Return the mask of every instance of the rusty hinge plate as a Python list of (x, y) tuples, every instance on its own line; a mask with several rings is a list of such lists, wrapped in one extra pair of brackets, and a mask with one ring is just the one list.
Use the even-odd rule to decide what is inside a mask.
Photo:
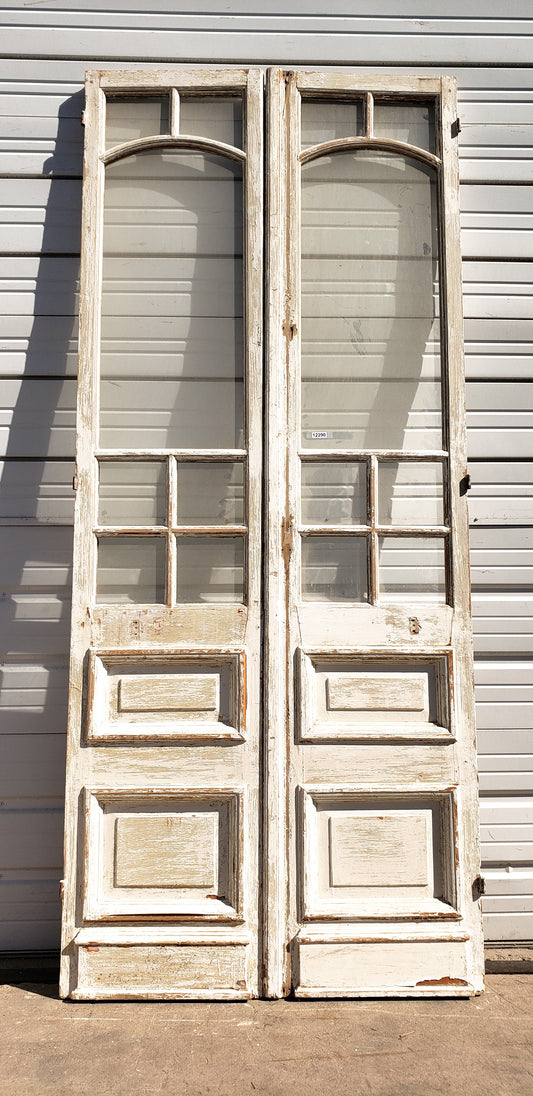
[(287, 565), (293, 550), (293, 520), (291, 515), (283, 518), (281, 525), (281, 553)]

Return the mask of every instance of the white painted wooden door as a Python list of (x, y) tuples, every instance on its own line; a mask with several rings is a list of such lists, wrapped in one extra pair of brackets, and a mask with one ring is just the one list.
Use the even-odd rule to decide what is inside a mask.
[(68, 757), (62, 993), (76, 997), (214, 997), (238, 999), (259, 993), (258, 951), (261, 511), (262, 138), (262, 77), (257, 71), (183, 72), (88, 74), (87, 89), (77, 466), (77, 498)]
[[(76, 997), (246, 997), (252, 995), (472, 994), (480, 989), (477, 829), (466, 530), (461, 318), (452, 93), (446, 81), (376, 80), (270, 73), (269, 94), (266, 496), (261, 528), (262, 429), (261, 74), (230, 71), (90, 75), (88, 85), (79, 395), (78, 490), (72, 646), (62, 993)], [(259, 590), (264, 549), (265, 597)]]
[[(481, 989), (482, 967), (467, 526), (462, 330), (454, 87), (449, 80), (274, 72), (270, 76), (270, 223), (278, 226), (270, 242), (269, 302), (272, 311), (269, 362), (270, 519), (277, 513), (282, 547), (271, 536), (270, 623), (270, 726), (286, 723), (288, 734), (272, 744), (272, 769), (289, 775), (270, 791), (278, 809), (269, 866), (271, 889), (280, 888), (287, 904), (271, 934), (287, 947), (287, 963), (270, 972), (272, 993), (286, 980), (298, 996), (468, 995)], [(283, 865), (287, 809), (289, 833), (287, 871)], [(280, 446), (279, 415), (287, 424)]]

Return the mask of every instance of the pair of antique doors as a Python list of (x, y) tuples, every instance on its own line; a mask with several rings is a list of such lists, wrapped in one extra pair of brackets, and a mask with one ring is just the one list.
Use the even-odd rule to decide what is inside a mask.
[(482, 988), (467, 534), (455, 102), (451, 80), (269, 72), (263, 123), (263, 74), (256, 70), (192, 71), (89, 73), (87, 83), (74, 586), (68, 759), (62, 993), (76, 997), (244, 998), (258, 996), (471, 995)]

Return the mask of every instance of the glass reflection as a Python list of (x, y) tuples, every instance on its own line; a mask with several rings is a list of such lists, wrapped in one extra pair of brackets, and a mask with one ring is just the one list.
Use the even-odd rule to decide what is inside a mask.
[(367, 538), (347, 536), (322, 536), (303, 537), (301, 543), (302, 597), (303, 601), (366, 601), (368, 597), (367, 584)]
[(110, 448), (202, 448), (239, 447), (242, 443), (243, 418), (242, 249), (242, 173), (240, 165), (226, 159), (201, 153), (170, 150), (144, 153), (111, 163), (107, 169), (105, 200), (102, 311), (100, 444)]
[(358, 448), (441, 448), (440, 324), (439, 320), (436, 184), (433, 170), (409, 158), (387, 153), (366, 150), (335, 153), (302, 166), (302, 446), (335, 449)]

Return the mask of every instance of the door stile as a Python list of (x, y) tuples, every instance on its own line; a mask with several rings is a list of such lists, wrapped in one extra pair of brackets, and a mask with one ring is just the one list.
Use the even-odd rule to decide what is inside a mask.
[(96, 507), (97, 472), (94, 454), (97, 444), (99, 395), (97, 366), (100, 346), (100, 302), (102, 259), (104, 170), (100, 157), (104, 141), (103, 96), (96, 73), (91, 73), (86, 79), (84, 122), (85, 133), (83, 177), (80, 282), (79, 337), (76, 440), (74, 538), (69, 681), (77, 684), (69, 689), (67, 740), (64, 850), (64, 878), (61, 885), (63, 902), (62, 938), (60, 968), (60, 994), (67, 997), (74, 985), (68, 948), (76, 930), (76, 914), (81, 900), (82, 884), (77, 863), (79, 797), (80, 793), (79, 753), (80, 733), (83, 716), (83, 667), (87, 643), (84, 632), (90, 628), (90, 605), (94, 602), (95, 564), (95, 543), (92, 534), (93, 515)]
[(261, 799), (261, 691), (262, 597), (262, 552), (263, 428), (263, 351), (264, 161), (263, 141), (264, 123), (264, 79), (261, 70), (252, 69), (247, 72), (247, 97), (245, 107), (247, 134), (247, 195), (245, 205), (245, 279), (244, 307), (247, 319), (245, 333), (245, 422), (247, 452), (248, 542), (246, 583), (248, 603), (250, 646), (250, 697), (243, 697), (243, 704), (247, 704), (255, 741), (244, 766), (244, 776), (248, 789), (250, 817), (255, 832), (249, 841), (247, 869), (250, 873), (251, 902), (247, 917), (253, 942), (253, 975), (250, 984), (251, 996), (260, 996), (262, 963), (261, 908), (262, 804)]
[(287, 679), (288, 639), (286, 572), (293, 546), (292, 531), (287, 512), (287, 449), (285, 429), (289, 368), (289, 304), (286, 288), (287, 227), (284, 214), (287, 198), (286, 155), (286, 128), (285, 123), (287, 92), (285, 76), (279, 70), (269, 69), (267, 75), (266, 271), (266, 315), (265, 394), (266, 412), (265, 447), (265, 509), (266, 539), (264, 631), (264, 685), (263, 748), (265, 783), (263, 819), (263, 937), (264, 943), (263, 992), (266, 997), (280, 998), (290, 991), (290, 977), (287, 930), (289, 902), (287, 804), (287, 715), (290, 704)]
[(447, 343), (449, 482), (449, 494), (451, 514), (451, 549), (454, 608), (452, 643), (456, 653), (457, 702), (461, 701), (458, 759), (458, 781), (461, 791), (462, 809), (459, 835), (461, 902), (470, 931), (469, 949), (471, 968), (475, 973), (476, 985), (481, 987), (484, 964), (481, 903), (473, 900), (480, 874), (479, 811), (474, 691), (473, 638), (470, 583), (469, 529), (467, 493), (468, 481), (462, 279), (460, 233), (457, 81), (444, 76), (441, 81), (442, 141), (443, 168), (441, 176), (444, 321)]

